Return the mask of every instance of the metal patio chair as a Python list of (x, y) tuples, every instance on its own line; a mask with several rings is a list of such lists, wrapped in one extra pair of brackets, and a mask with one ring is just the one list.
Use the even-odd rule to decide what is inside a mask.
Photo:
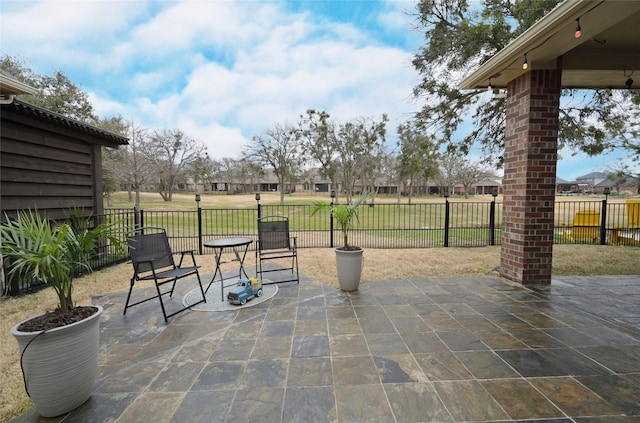
[[(162, 297), (166, 295), (173, 296), (177, 280), (190, 276), (195, 275), (202, 294), (202, 300), (190, 306), (206, 302), (205, 295), (198, 270), (195, 259), (193, 250), (183, 251), (172, 253), (164, 228), (154, 227), (140, 227), (126, 237), (129, 248), (129, 254), (134, 270), (130, 283), (130, 287), (123, 314), (126, 314), (128, 308), (158, 298), (160, 303), (165, 322), (171, 317), (190, 308), (184, 307), (168, 315)], [(156, 289), (156, 295), (129, 304), (134, 286), (137, 281), (153, 281)], [(190, 255), (193, 265), (189, 266), (183, 266), (183, 262), (186, 255)], [(176, 266), (173, 254), (180, 254), (180, 261)], [(166, 284), (171, 284), (170, 290), (163, 292), (161, 288)]]
[[(280, 216), (268, 216), (258, 219), (258, 240), (256, 250), (256, 274), (261, 280), (264, 273), (275, 272), (286, 270), (291, 270), (292, 275), (290, 279), (280, 280), (271, 283), (294, 282), (299, 283), (298, 261), (297, 254), (297, 238), (290, 236), (288, 218)], [(263, 269), (263, 262), (270, 260), (277, 260), (280, 259), (291, 260), (291, 265), (287, 267), (275, 269)]]

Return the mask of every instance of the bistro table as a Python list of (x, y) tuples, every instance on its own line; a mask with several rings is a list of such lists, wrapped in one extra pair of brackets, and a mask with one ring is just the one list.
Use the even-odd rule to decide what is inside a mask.
[[(238, 261), (239, 263), (239, 277), (241, 279), (243, 272), (246, 278), (249, 278), (245, 270), (243, 265), (249, 246), (254, 240), (250, 238), (238, 237), (232, 238), (223, 238), (206, 241), (202, 244), (209, 248), (213, 248), (216, 259), (216, 270), (205, 292), (206, 294), (212, 283), (214, 283), (217, 275), (220, 274), (221, 292), (222, 301), (224, 302), (224, 278), (222, 273), (221, 264)], [(235, 256), (234, 258), (222, 261), (222, 256), (225, 248), (231, 248)], [(242, 251), (242, 247), (244, 247), (244, 251)]]

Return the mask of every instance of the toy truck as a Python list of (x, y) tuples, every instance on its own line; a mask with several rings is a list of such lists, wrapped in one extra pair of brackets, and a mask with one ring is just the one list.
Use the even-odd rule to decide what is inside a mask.
[(249, 300), (255, 297), (260, 297), (263, 293), (261, 281), (254, 277), (249, 279), (239, 279), (235, 287), (228, 292), (227, 299), (230, 304), (243, 305)]

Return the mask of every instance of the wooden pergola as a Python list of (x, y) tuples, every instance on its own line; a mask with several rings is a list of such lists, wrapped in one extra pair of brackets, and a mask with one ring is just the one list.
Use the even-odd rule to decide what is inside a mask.
[(523, 284), (550, 284), (554, 228), (554, 210), (559, 122), (559, 102), (562, 88), (591, 89), (640, 89), (640, 1), (589, 1), (567, 0), (558, 6), (497, 54), (478, 68), (460, 83), (460, 88), (473, 90), (490, 88), (496, 93), (506, 93), (506, 117), (503, 192), (503, 227), (501, 245), (501, 277)]

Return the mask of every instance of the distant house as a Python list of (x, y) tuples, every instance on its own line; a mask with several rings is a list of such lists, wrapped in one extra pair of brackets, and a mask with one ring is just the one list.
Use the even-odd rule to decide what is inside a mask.
[(608, 178), (594, 186), (593, 192), (596, 194), (604, 194), (606, 189), (608, 188), (610, 193), (628, 193), (632, 195), (640, 194), (640, 181), (636, 178), (625, 178), (621, 179), (613, 178)]
[(609, 173), (601, 172), (593, 172), (576, 178), (577, 191), (583, 193), (594, 193), (594, 187), (607, 179)]
[(593, 172), (579, 177), (574, 181), (566, 181), (560, 178), (556, 178), (556, 187), (558, 193), (569, 194), (575, 193), (598, 194), (604, 194), (607, 187), (610, 193), (616, 192), (619, 193), (627, 193), (635, 195), (640, 193), (640, 181), (636, 178), (625, 178), (621, 180), (606, 172)]
[(32, 94), (33, 89), (12, 78), (0, 73), (1, 112), (0, 117), (1, 136), (0, 145), (0, 209), (1, 217), (14, 215), (21, 209), (36, 209), (48, 217), (54, 219), (66, 217), (70, 208), (79, 207), (87, 214), (103, 214), (101, 146), (115, 147), (128, 143), (127, 138), (103, 130), (91, 125), (28, 104), (15, 98), (19, 94)]

